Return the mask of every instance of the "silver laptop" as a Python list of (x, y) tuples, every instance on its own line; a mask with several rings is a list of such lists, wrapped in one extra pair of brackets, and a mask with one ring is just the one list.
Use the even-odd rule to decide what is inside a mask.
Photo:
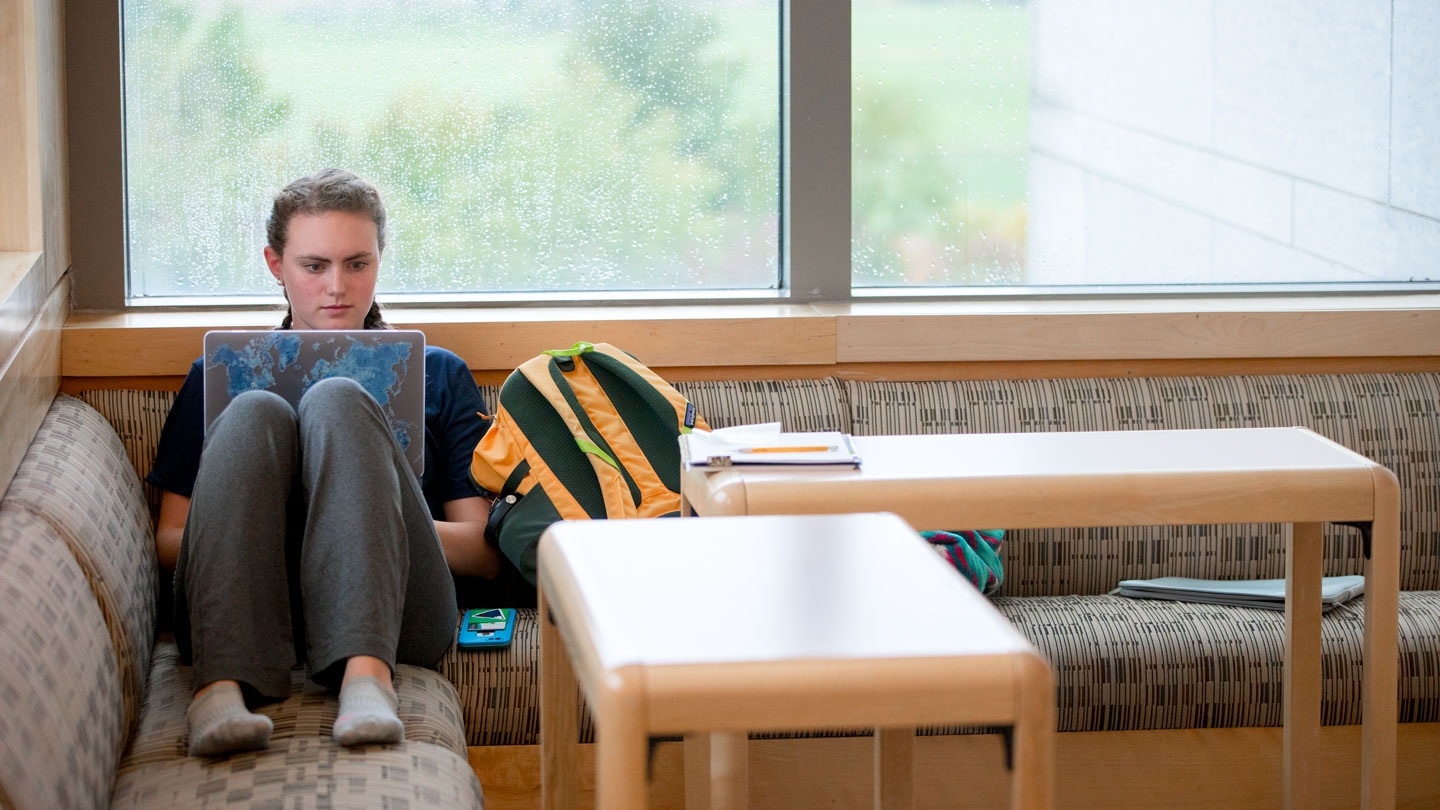
[(313, 383), (331, 376), (355, 379), (373, 396), (388, 419), (393, 434), (419, 478), (423, 471), (425, 396), (425, 340), (422, 331), (389, 330), (320, 331), (233, 330), (207, 332), (204, 339), (204, 399), (205, 425), (207, 429), (237, 394), (256, 389), (273, 391), (295, 406)]

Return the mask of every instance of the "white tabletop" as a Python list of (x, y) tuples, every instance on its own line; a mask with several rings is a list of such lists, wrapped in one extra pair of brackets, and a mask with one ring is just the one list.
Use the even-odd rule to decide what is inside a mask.
[(1233, 522), (1293, 522), (1299, 520), (1366, 520), (1373, 511), (1371, 461), (1304, 428), (1254, 428), (1247, 429), (931, 435), (854, 437), (854, 445), (863, 462), (859, 470), (685, 471), (684, 492), (698, 514), (793, 514), (879, 510), (893, 511), (922, 528), (1012, 528), (1217, 522), (1217, 515), (1233, 515)]
[(551, 527), (544, 541), (560, 549), (592, 621), (589, 633), (604, 667), (817, 659), (880, 659), (1011, 653), (1031, 647), (975, 589), (950, 569), (906, 523), (892, 515), (868, 515), (730, 518), (678, 520), (561, 522)]

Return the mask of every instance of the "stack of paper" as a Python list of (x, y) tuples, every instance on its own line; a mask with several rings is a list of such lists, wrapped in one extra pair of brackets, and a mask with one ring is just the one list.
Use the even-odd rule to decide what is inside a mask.
[[(1111, 593), (1127, 597), (1221, 604), (1279, 610), (1283, 610), (1285, 602), (1285, 579), (1253, 580), (1210, 580), (1179, 577), (1162, 577), (1154, 579), (1122, 581), (1117, 589)], [(1321, 592), (1322, 610), (1328, 610), (1364, 593), (1364, 576), (1359, 576), (1324, 577)]]
[(854, 469), (861, 465), (847, 434), (836, 431), (810, 432), (781, 432), (779, 423), (737, 426), (707, 432), (697, 431), (680, 436), (687, 467), (719, 471), (733, 467), (756, 469), (801, 467)]

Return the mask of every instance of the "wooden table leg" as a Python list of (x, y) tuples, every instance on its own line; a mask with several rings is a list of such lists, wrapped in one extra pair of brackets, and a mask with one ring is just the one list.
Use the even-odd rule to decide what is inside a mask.
[(578, 763), (578, 686), (568, 653), (551, 614), (542, 583), (538, 589), (538, 609), (540, 629), (541, 657), (539, 677), (541, 682), (541, 726), (540, 730), (541, 810), (571, 810), (578, 805), (577, 775)]
[(596, 810), (642, 810), (647, 806), (648, 798), (646, 775), (647, 758), (649, 753), (648, 740), (641, 723), (626, 717), (624, 710), (597, 712), (596, 733), (597, 737), (596, 756), (597, 779)]
[(716, 732), (711, 735), (712, 810), (744, 810), (748, 805), (748, 734), (741, 732)]
[(874, 739), (874, 804), (877, 810), (911, 810), (913, 806), (913, 766), (914, 728), (876, 728)]
[(1316, 522), (1291, 525), (1286, 533), (1286, 569), (1285, 640), (1283, 685), (1283, 807), (1287, 810), (1306, 810), (1318, 806), (1321, 699), (1321, 608), (1320, 595), (1323, 573), (1322, 526)]
[(1371, 555), (1365, 566), (1365, 620), (1363, 641), (1361, 807), (1367, 810), (1395, 808), (1396, 796), (1399, 549), (1399, 488), (1394, 475), (1382, 468), (1376, 470), (1376, 496), (1375, 515), (1371, 528)]
[(684, 772), (685, 810), (711, 810), (711, 735), (707, 732), (694, 732), (684, 735)]
[(1013, 727), (1012, 754), (1011, 806), (1017, 810), (1048, 810), (1053, 806), (1054, 788), (1054, 745), (1057, 698), (1054, 673), (1048, 662), (1038, 654), (1016, 655), (1016, 719)]
[(603, 670), (597, 683), (590, 690), (596, 727), (596, 807), (600, 810), (643, 810), (648, 802), (649, 727), (644, 695), (644, 677), (640, 667), (629, 666)]

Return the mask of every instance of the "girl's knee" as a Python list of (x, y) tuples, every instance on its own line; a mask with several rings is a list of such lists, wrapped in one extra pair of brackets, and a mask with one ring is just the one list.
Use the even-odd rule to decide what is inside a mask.
[(217, 419), (213, 427), (232, 427), (240, 429), (245, 435), (253, 436), (260, 432), (294, 432), (296, 413), (285, 399), (271, 391), (253, 390), (241, 393), (234, 398)]
[(374, 405), (373, 399), (361, 384), (352, 379), (343, 377), (330, 377), (314, 383), (301, 398), (299, 414), (303, 420), (310, 411), (321, 410), (328, 412), (344, 412), (351, 409), (359, 408), (363, 409)]
[(370, 424), (383, 429), (388, 424), (377, 402), (361, 384), (350, 378), (334, 377), (316, 382), (306, 391), (298, 406), (299, 430), (303, 443), (337, 430), (352, 437), (359, 427)]

